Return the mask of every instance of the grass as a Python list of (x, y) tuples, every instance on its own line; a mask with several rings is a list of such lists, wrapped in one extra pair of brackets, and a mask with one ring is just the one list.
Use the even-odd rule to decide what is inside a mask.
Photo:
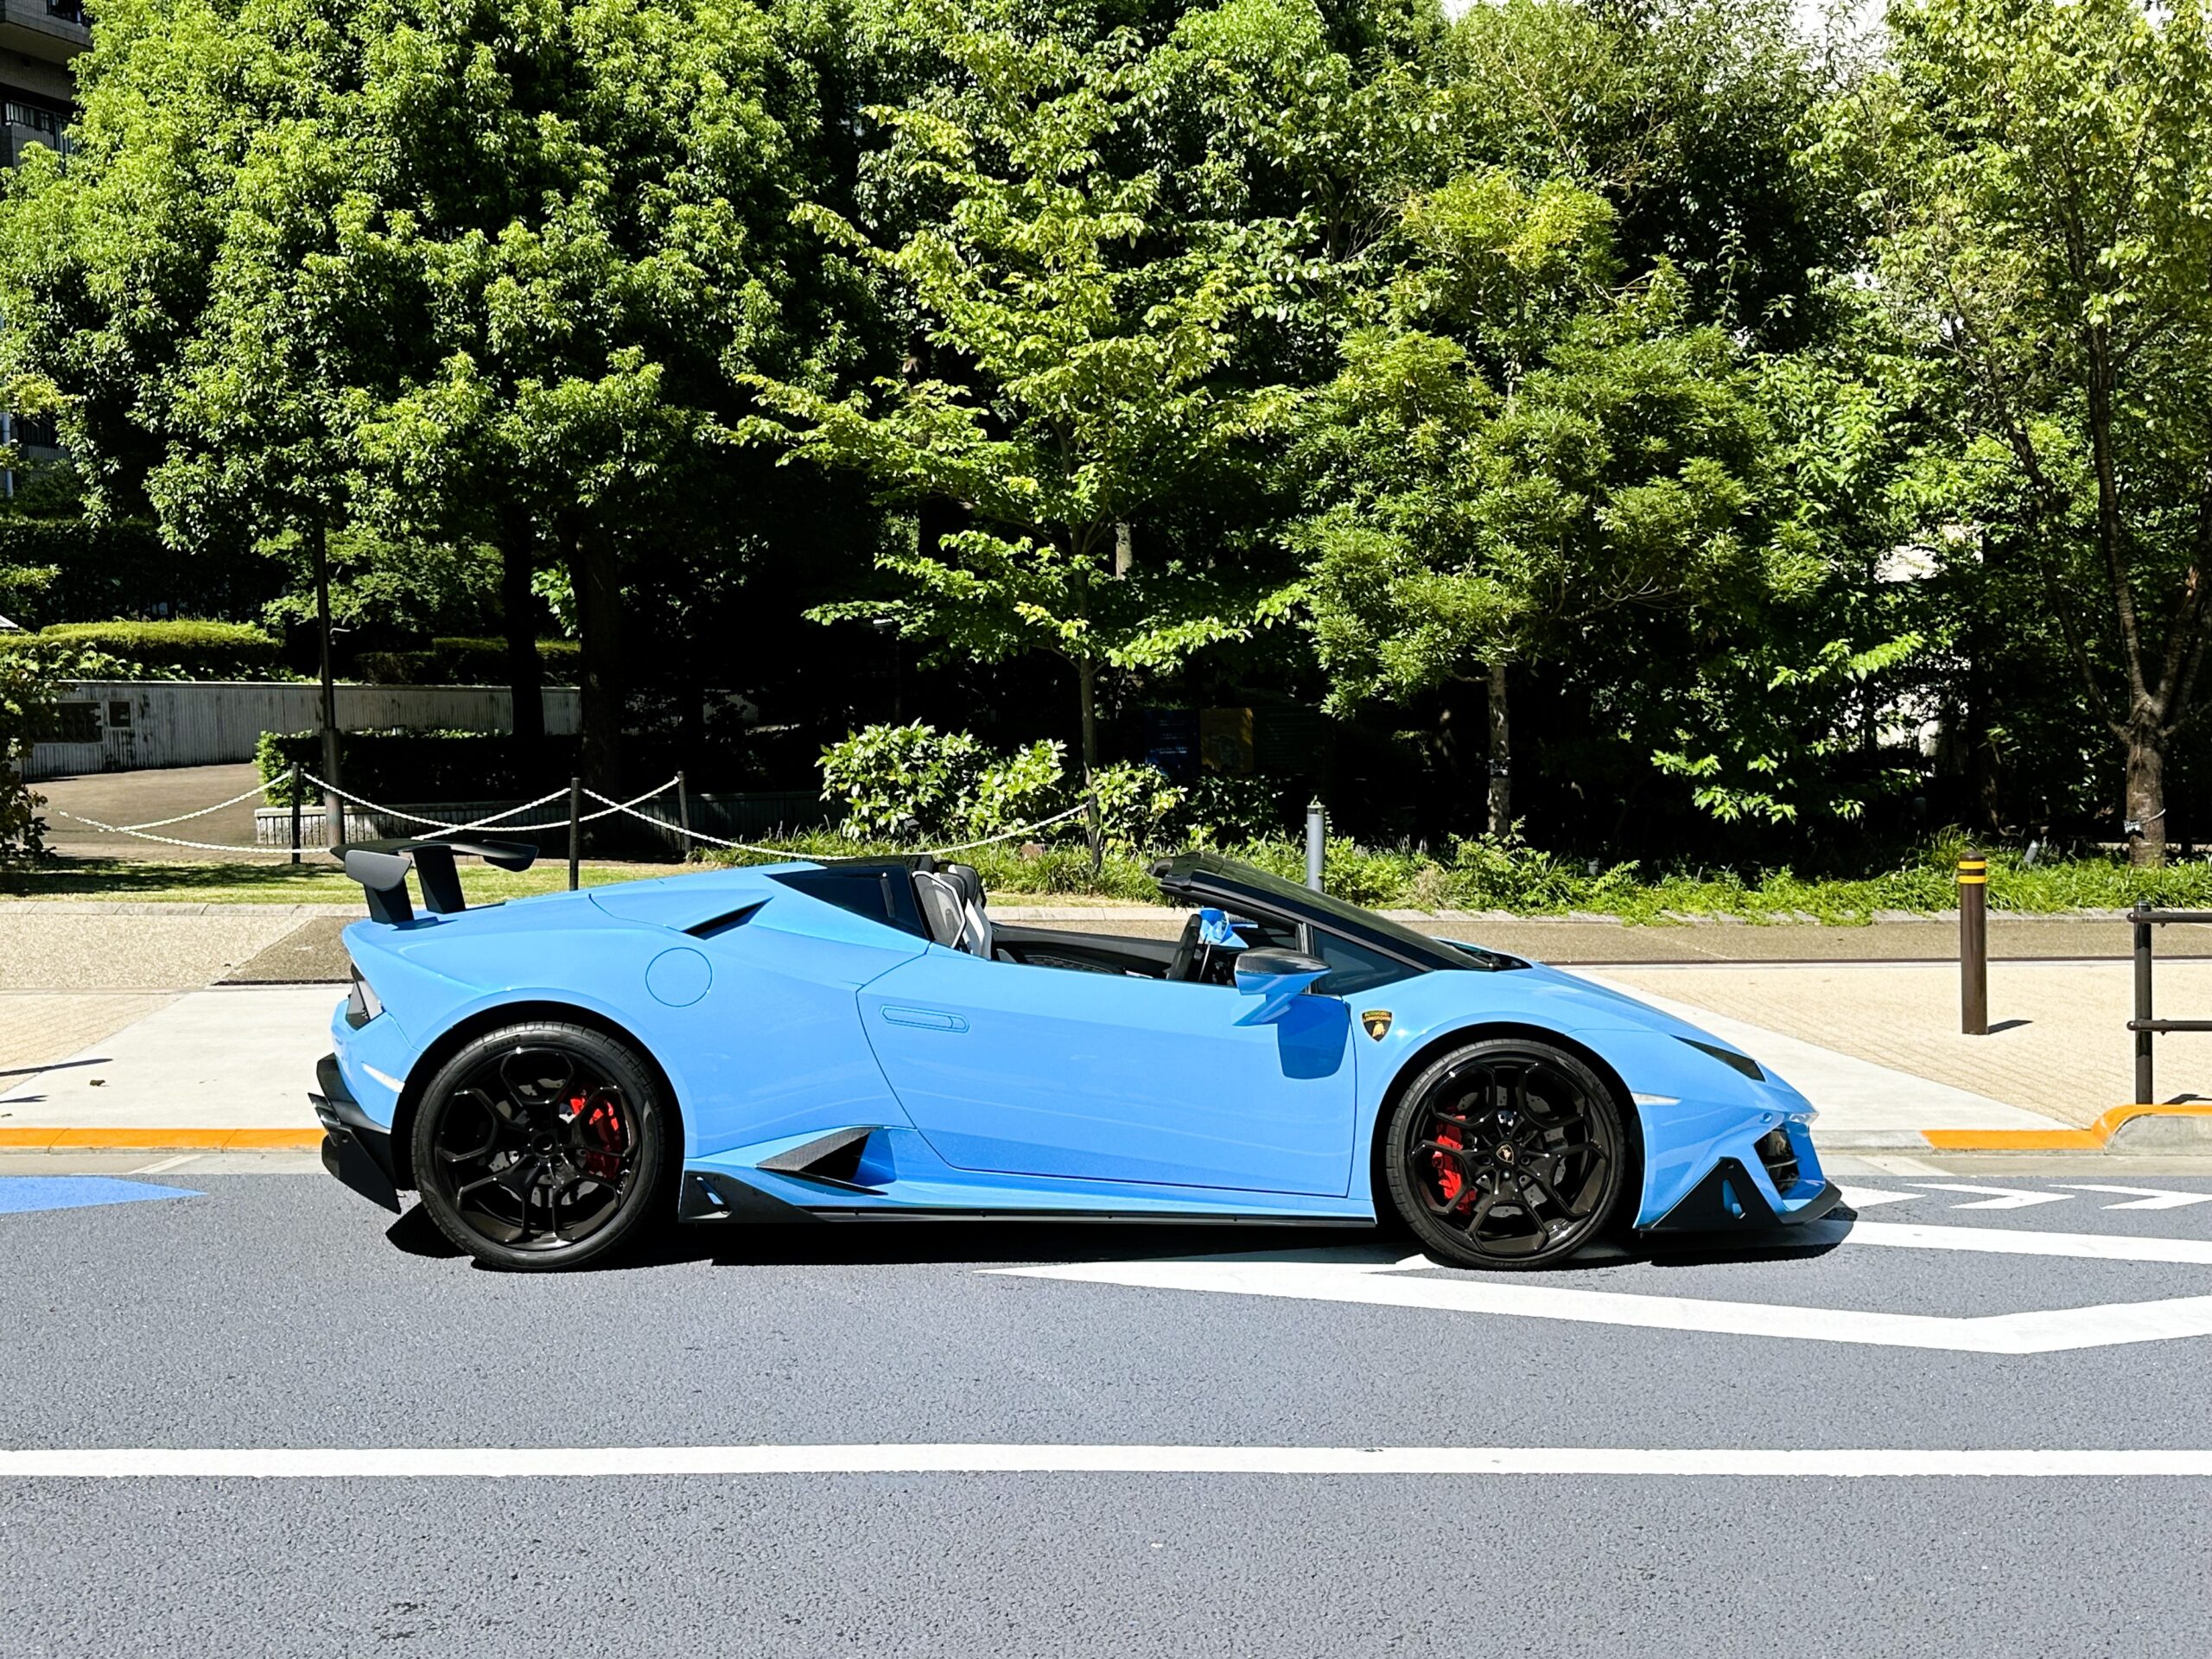
[[(83, 898), (157, 902), (256, 904), (331, 903), (360, 906), (362, 890), (327, 857), (311, 853), (299, 867), (276, 861), (150, 862), (92, 858), (53, 858), (31, 866), (0, 869), (0, 897), (22, 899)], [(562, 890), (568, 881), (565, 860), (555, 859), (518, 874), (464, 861), (463, 887), (473, 902), (487, 902)], [(585, 861), (580, 868), (580, 883), (588, 887), (671, 874), (671, 866)]]
[[(1788, 868), (1751, 872), (1645, 868), (1635, 863), (1596, 866), (1510, 842), (1461, 841), (1445, 857), (1412, 848), (1374, 849), (1332, 839), (1325, 876), (1331, 893), (1378, 908), (1497, 911), (1529, 917), (1592, 912), (1639, 925), (1726, 918), (1754, 923), (1869, 924), (1879, 912), (1930, 915), (1955, 905), (1956, 842), (1939, 841), (1888, 868), (1851, 876), (1801, 876)], [(327, 859), (314, 855), (298, 868), (277, 861), (160, 862), (61, 857), (0, 872), (0, 895), (19, 898), (102, 898), (164, 902), (359, 904), (360, 890)], [(2028, 914), (2123, 909), (2139, 901), (2179, 908), (2212, 908), (2212, 861), (2187, 861), (2146, 872), (2101, 856), (2024, 865), (2017, 853), (1996, 849), (1990, 855), (1989, 903), (1997, 912)], [(1157, 902), (1151, 855), (1110, 851), (1095, 876), (1083, 846), (1058, 842), (1030, 859), (1005, 844), (967, 851), (993, 895), (1017, 902)], [(462, 861), (464, 886), (473, 901), (486, 902), (564, 888), (565, 861), (556, 858), (518, 874)], [(1239, 846), (1231, 852), (1294, 880), (1303, 875), (1303, 846), (1287, 838)], [(791, 838), (785, 855), (800, 857), (899, 853), (897, 846), (862, 847), (826, 833)], [(671, 865), (587, 861), (579, 873), (586, 887), (669, 874)], [(709, 864), (764, 862), (761, 854), (713, 855)]]

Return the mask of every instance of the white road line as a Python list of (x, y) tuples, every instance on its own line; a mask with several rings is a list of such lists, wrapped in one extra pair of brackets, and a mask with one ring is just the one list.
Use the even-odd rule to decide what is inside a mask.
[(1860, 1211), (1886, 1204), (1913, 1201), (1925, 1195), (1914, 1192), (1901, 1192), (1840, 1183), (1840, 1187), (1844, 1203), (1855, 1211)]
[(2107, 1211), (2154, 1211), (2177, 1209), (2199, 1204), (2212, 1203), (2212, 1193), (2190, 1192), (2118, 1185), (2068, 1183), (2075, 1191), (2107, 1194), (2134, 1195), (2136, 1201), (2101, 1206)]
[(2069, 1200), (2070, 1193), (1995, 1188), (1987, 1186), (1936, 1182), (1921, 1182), (1922, 1186), (1950, 1192), (1994, 1195), (1984, 1201), (1953, 1205), (1953, 1209), (1963, 1211), (1986, 1211), (2017, 1209)]
[(2152, 1236), (2145, 1237), (1974, 1226), (1950, 1226), (1863, 1220), (1849, 1223), (1818, 1223), (1798, 1236), (1809, 1242), (2108, 1261), (2212, 1266), (2212, 1240)]
[(2212, 1449), (1648, 1448), (950, 1444), (947, 1443), (564, 1448), (115, 1448), (0, 1451), (0, 1479), (163, 1478), (178, 1479), (543, 1478), (856, 1474), (1135, 1473), (1141, 1474), (1910, 1478), (2212, 1478)]
[(128, 1171), (130, 1175), (148, 1175), (166, 1172), (192, 1162), (203, 1154), (196, 1153), (187, 1153), (161, 1160)]
[(1756, 1338), (2016, 1356), (2212, 1335), (2212, 1295), (1983, 1316), (1938, 1316), (1589, 1290), (1505, 1281), (1496, 1277), (1414, 1278), (1376, 1264), (1215, 1258), (992, 1269), (997, 1274), (1139, 1287), (1498, 1315)]

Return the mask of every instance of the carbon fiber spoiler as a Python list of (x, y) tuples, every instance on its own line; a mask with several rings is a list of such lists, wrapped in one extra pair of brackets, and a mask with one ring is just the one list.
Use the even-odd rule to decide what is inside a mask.
[(363, 886), (372, 920), (397, 925), (412, 922), (415, 914), (405, 882), (410, 868), (416, 874), (426, 908), (435, 914), (457, 914), (467, 909), (455, 865), (456, 855), (477, 857), (502, 868), (516, 871), (527, 870), (537, 858), (537, 849), (529, 843), (477, 838), (383, 840), (345, 844), (332, 849), (350, 877)]

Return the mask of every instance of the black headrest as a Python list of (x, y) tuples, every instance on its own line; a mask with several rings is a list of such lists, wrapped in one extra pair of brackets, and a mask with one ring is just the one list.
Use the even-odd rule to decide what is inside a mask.
[(940, 868), (939, 873), (955, 882), (960, 889), (966, 902), (978, 909), (985, 906), (984, 889), (979, 873), (974, 866), (963, 863), (948, 863)]

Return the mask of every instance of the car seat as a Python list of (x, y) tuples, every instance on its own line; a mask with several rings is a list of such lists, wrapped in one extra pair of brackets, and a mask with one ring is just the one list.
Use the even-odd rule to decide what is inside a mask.
[(984, 911), (984, 895), (979, 873), (971, 866), (954, 863), (932, 871), (917, 870), (912, 877), (918, 905), (934, 942), (988, 960), (994, 956), (991, 925)]

